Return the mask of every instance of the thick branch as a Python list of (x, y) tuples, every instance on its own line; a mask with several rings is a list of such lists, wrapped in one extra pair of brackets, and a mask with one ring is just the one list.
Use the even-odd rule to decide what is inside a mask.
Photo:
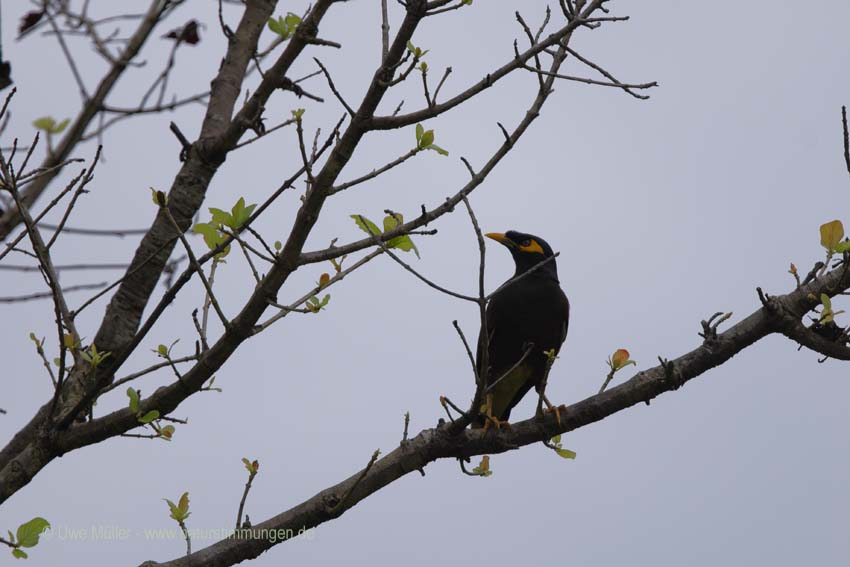
[[(470, 457), (504, 452), (551, 439), (555, 435), (566, 433), (603, 419), (642, 402), (646, 403), (663, 393), (678, 389), (688, 381), (725, 362), (742, 350), (773, 332), (777, 332), (775, 315), (767, 307), (763, 307), (709, 342), (676, 359), (638, 373), (625, 383), (585, 399), (561, 410), (560, 423), (553, 413), (512, 424), (511, 428), (487, 432), (468, 429), (454, 435), (449, 433), (450, 425), (425, 430), (374, 463), (368, 471), (363, 470), (324, 490), (294, 507), (266, 521), (253, 526), (252, 535), (223, 540), (186, 557), (159, 564), (159, 567), (226, 567), (257, 556), (282, 541), (262, 536), (276, 530), (294, 533), (317, 526), (342, 514), (362, 500), (410, 472), (419, 470), (438, 459)], [(840, 267), (823, 278), (776, 300), (785, 308), (795, 312), (810, 309), (812, 302), (806, 295), (836, 288), (844, 289), (850, 285), (850, 278)]]

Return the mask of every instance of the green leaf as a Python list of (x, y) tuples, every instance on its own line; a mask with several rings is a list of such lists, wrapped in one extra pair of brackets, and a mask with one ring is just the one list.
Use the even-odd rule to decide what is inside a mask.
[(240, 198), (231, 210), (234, 225), (231, 227), (238, 230), (250, 217), (257, 205), (253, 204), (246, 207), (245, 204), (244, 198)]
[(175, 431), (175, 427), (171, 425), (166, 425), (160, 429), (159, 433), (161, 437), (165, 439), (170, 441)]
[(420, 140), (420, 149), (424, 149), (433, 144), (435, 135), (433, 130), (426, 130), (423, 134)]
[(274, 247), (276, 251), (280, 251), (282, 248), (282, 243), (278, 240), (274, 242)]
[(555, 451), (560, 457), (567, 459), (576, 459), (576, 453), (570, 450), (561, 448), (556, 448)]
[(185, 516), (183, 517), (188, 517), (189, 505), (189, 492), (184, 492), (180, 499), (178, 503), (178, 510)]
[(450, 155), (448, 151), (440, 147), (435, 144), (431, 144), (424, 149), (427, 149), (432, 150), (443, 156), (447, 156)]
[(61, 122), (53, 127), (50, 132), (52, 134), (58, 134), (65, 130), (70, 123), (70, 119), (66, 118)]
[(403, 215), (400, 213), (396, 213), (394, 214), (389, 214), (383, 219), (383, 223), (384, 233), (395, 228), (399, 225), (403, 223)]
[(284, 23), (285, 23), (290, 34), (294, 33), (297, 27), (301, 22), (301, 18), (297, 15), (289, 11), (284, 19)]
[(833, 220), (820, 226), (821, 244), (831, 253), (835, 251), (837, 246), (844, 236), (844, 230), (843, 225), (840, 220)]
[(355, 221), (355, 222), (359, 228), (371, 236), (380, 235), (381, 232), (377, 225), (363, 216), (354, 214), (356, 215), (350, 215)]
[(414, 54), (416, 50), (416, 48), (409, 39), (406, 44), (407, 50), (412, 54)]
[(190, 514), (189, 511), (189, 503), (188, 492), (185, 492), (179, 500), (178, 504), (174, 504), (170, 499), (164, 499), (168, 504), (170, 511), (170, 517), (178, 522), (182, 522), (188, 518)]
[(16, 558), (21, 558), (25, 559), (28, 558), (28, 554), (22, 550), (17, 548), (16, 548), (12, 550), (12, 555)]
[(160, 414), (158, 410), (151, 410), (139, 418), (139, 422), (143, 424), (147, 424), (159, 418)]
[(162, 356), (164, 356), (168, 355), (168, 348), (163, 344), (159, 344), (157, 348), (157, 353)]
[(839, 243), (838, 243), (835, 248), (836, 252), (841, 253), (847, 252), (850, 251), (850, 241), (843, 241)]
[(30, 548), (36, 546), (39, 540), (39, 536), (51, 526), (48, 521), (41, 517), (37, 517), (21, 525), (17, 529), (16, 536), (17, 546)]
[(183, 519), (178, 508), (176, 504), (174, 504), (170, 499), (165, 499), (169, 507), (170, 513), (170, 517), (175, 520), (179, 522)]
[(139, 409), (139, 403), (140, 399), (138, 391), (132, 387), (128, 387), (126, 393), (129, 398), (129, 406), (130, 410), (134, 413), (138, 413)]
[[(393, 238), (387, 242), (387, 247), (393, 249), (398, 249), (405, 252), (414, 251), (418, 259), (420, 257), (418, 250), (409, 235), (403, 235)], [(403, 216), (400, 212), (395, 214), (386, 216), (383, 220), (384, 232), (391, 230), (403, 223)]]
[(214, 249), (221, 241), (221, 236), (216, 227), (211, 223), (196, 223), (193, 228), (193, 232), (200, 234), (203, 236), (205, 242), (210, 249)]
[(63, 344), (66, 348), (70, 349), (74, 349), (74, 348), (78, 342), (74, 333), (67, 333), (63, 335)]
[(830, 310), (832, 309), (831, 304), (831, 299), (827, 294), (823, 293), (820, 296), (820, 298), (821, 302), (825, 309)]
[(277, 18), (279, 19), (271, 18), (268, 21), (268, 26), (271, 31), (281, 36), (285, 39), (288, 37), (287, 28), (285, 21), (282, 17)]
[[(211, 224), (216, 226), (221, 225), (235, 229), (234, 216), (227, 212), (220, 209), (211, 207), (209, 210), (212, 216), (212, 222)], [(242, 202), (243, 207), (244, 205), (244, 199), (240, 199)]]
[(416, 254), (417, 258), (421, 258), (417, 248), (413, 242), (409, 235), (403, 235), (392, 239), (387, 243), (387, 247), (401, 250), (405, 252), (409, 252), (412, 250)]
[[(219, 224), (211, 222), (212, 223), (198, 223), (193, 226), (193, 233), (201, 234), (210, 250), (214, 249), (223, 242), (226, 236), (220, 232), (217, 227)], [(223, 258), (229, 254), (230, 250), (230, 245), (228, 245), (216, 256), (219, 258)]]
[(246, 458), (242, 458), (242, 461), (249, 473), (253, 473), (252, 463)]
[(421, 123), (420, 123), (416, 125), (416, 135), (417, 147), (419, 147), (422, 136), (424, 132), (424, 128)]
[(42, 130), (50, 133), (55, 126), (56, 125), (55, 120), (51, 117), (48, 116), (39, 118), (33, 121), (32, 124), (36, 129)]
[(560, 445), (561, 441), (561, 435), (559, 434), (552, 438), (551, 437), (550, 443), (554, 444), (555, 445)]

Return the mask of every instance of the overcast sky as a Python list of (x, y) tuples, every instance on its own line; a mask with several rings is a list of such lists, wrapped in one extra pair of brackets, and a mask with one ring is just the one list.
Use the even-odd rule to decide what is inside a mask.
[[(641, 370), (698, 346), (699, 321), (717, 311), (734, 311), (733, 323), (757, 309), (756, 285), (773, 294), (791, 291), (790, 261), (805, 271), (822, 256), (817, 226), (835, 218), (848, 220), (850, 181), (841, 155), (840, 106), (850, 103), (849, 3), (752, 0), (730, 4), (668, 1), (611, 3), (612, 12), (632, 20), (574, 34), (572, 47), (629, 82), (659, 81), (650, 101), (638, 101), (615, 89), (560, 82), (538, 121), (471, 199), (485, 231), (521, 230), (542, 236), (559, 252), (559, 275), (573, 308), (567, 342), (549, 380), (549, 399), (570, 404), (596, 392), (606, 373), (605, 358), (618, 348), (628, 348)], [(578, 452), (576, 461), (564, 461), (541, 445), (494, 457), (489, 479), (463, 477), (454, 461), (441, 461), (400, 480), (304, 538), (275, 547), (252, 565), (404, 564), (418, 566), (472, 562), (495, 565), (558, 561), (584, 565), (843, 565), (850, 552), (850, 453), (847, 368), (771, 336), (678, 390), (565, 436), (563, 445)], [(31, 565), (132, 565), (175, 558), (185, 552), (182, 538), (148, 540), (144, 530), (176, 528), (162, 499), (191, 492), (190, 529), (231, 528), (246, 477), (242, 456), (261, 461), (246, 510), (256, 524), (358, 471), (378, 447), (386, 454), (398, 445), (405, 411), (411, 411), (411, 431), (433, 426), (442, 415), (439, 394), (466, 405), (474, 380), (450, 321), (457, 319), (470, 338), (478, 335), (476, 307), (433, 292), (386, 258), (379, 258), (332, 290), (329, 308), (318, 315), (293, 315), (245, 344), (216, 376), (224, 392), (194, 395), (174, 414), (191, 422), (177, 427), (173, 443), (117, 438), (55, 460), (0, 510), (0, 529), (12, 528), (38, 514), (53, 523), (54, 535), (31, 552)], [(502, 143), (496, 120), (510, 128), (521, 119), (536, 87), (533, 75), (518, 75), (429, 124), (449, 158), (428, 151), (380, 178), (329, 200), (307, 249), (362, 237), (348, 215), (359, 212), (378, 221), (386, 207), (412, 215), (452, 194), (469, 178), (459, 156), (478, 166)], [(155, 214), (148, 187), (167, 189), (179, 167), (170, 119), (194, 140), (204, 111), (197, 105), (177, 113), (127, 121), (106, 132), (103, 162), (69, 225), (103, 228), (146, 228)], [(452, 65), (444, 96), (458, 92), (513, 56), (512, 40), (523, 37), (512, 12), (519, 3), (483, 1), (423, 23), (413, 42), (425, 48), (433, 78)], [(36, 117), (72, 117), (80, 108), (79, 92), (53, 38), (13, 39), (28, 2), (2, 3), (3, 52), (18, 90), (3, 143), (31, 138)], [(47, 301), (0, 306), (0, 341), (3, 357), (0, 439), (8, 440), (51, 394), (50, 384), (27, 334), (54, 337), (52, 306)], [(321, 37), (341, 42), (345, 49), (311, 48), (306, 55), (321, 57), (351, 105), (358, 101), (380, 58), (379, 2), (361, 0), (334, 6), (321, 26)], [(230, 155), (212, 183), (204, 207), (228, 208), (241, 196), (258, 203), (300, 164), (292, 129)], [(438, 236), (416, 238), (423, 259), (409, 258), (417, 268), (453, 290), (475, 292), (478, 249), (462, 209), (437, 222)], [(192, 1), (172, 16), (174, 27), (193, 17), (206, 24), (200, 46), (181, 48), (170, 87), (181, 97), (206, 90), (224, 52), (213, 2)], [(121, 375), (157, 362), (151, 348), (180, 339), (174, 352), (188, 353), (195, 338), (189, 314), (203, 299), (201, 287), (193, 284), (146, 340)], [(328, 101), (321, 105), (278, 92), (267, 110), (267, 126), (286, 118), (292, 108), (306, 107), (305, 128), (327, 131), (343, 112), (319, 77), (303, 85)], [(366, 136), (340, 178), (349, 180), (399, 156), (415, 144), (412, 128)], [(125, 261), (138, 241), (65, 236), (55, 250), (55, 263)], [(158, 71), (168, 48), (165, 24), (142, 54), (148, 66), (128, 72), (108, 102), (131, 107)], [(231, 316), (252, 292), (252, 277), (236, 252), (217, 274), (218, 296)], [(281, 199), (257, 225), (270, 240), (283, 239), (299, 202), (294, 191)], [(502, 247), (489, 246), (487, 282), (491, 290), (513, 273), (512, 260)], [(40, 276), (0, 273), (0, 296), (41, 290)], [(287, 282), (280, 299), (296, 299), (328, 266), (307, 266)], [(389, 93), (381, 110), (391, 112), (402, 98), (407, 112), (424, 104), (418, 82)], [(91, 91), (104, 68), (82, 40), (74, 40), (83, 74)], [(102, 300), (81, 317), (81, 333), (91, 339), (106, 305)], [(136, 382), (145, 395), (173, 378), (166, 371)], [(117, 390), (98, 404), (98, 415), (127, 404), (126, 395)], [(129, 530), (126, 540), (91, 541), (100, 527)], [(118, 273), (67, 274), (64, 283), (112, 280)], [(539, 24), (546, 2), (521, 2), (526, 20)], [(310, 73), (316, 65), (305, 55), (292, 77)], [(531, 417), (532, 402), (525, 400), (511, 418)], [(225, 18), (235, 27), (240, 9), (226, 5)], [(96, 147), (88, 142), (74, 154), (89, 159)], [(111, 14), (115, 3), (95, 2), (94, 8)], [(391, 2), (394, 29), (402, 12)], [(279, 7), (302, 13), (306, 3)], [(195, 549), (213, 543), (196, 537)]]

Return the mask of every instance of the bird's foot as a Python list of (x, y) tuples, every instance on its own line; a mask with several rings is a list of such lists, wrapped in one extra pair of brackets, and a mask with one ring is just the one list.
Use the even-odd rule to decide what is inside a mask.
[(507, 429), (511, 429), (510, 422), (501, 420), (492, 415), (486, 415), (485, 418), (485, 422), (483, 427), (484, 433), (489, 429), (492, 424), (495, 430), (500, 430), (503, 425)]
[[(554, 413), (557, 421), (558, 425), (561, 425), (561, 410), (566, 408), (564, 404), (557, 406), (553, 405), (543, 393), (541, 393), (540, 398), (543, 403), (545, 403), (546, 407), (538, 410), (538, 417), (543, 418), (548, 413)], [(537, 406), (540, 408), (540, 405)]]
[(493, 394), (491, 393), (486, 395), (485, 399), (485, 403), (482, 408), (484, 415), (484, 424), (483, 429), (485, 433), (489, 429), (491, 425), (498, 431), (503, 425), (509, 429), (510, 425), (506, 420), (504, 421), (496, 417), (492, 412), (493, 398)]

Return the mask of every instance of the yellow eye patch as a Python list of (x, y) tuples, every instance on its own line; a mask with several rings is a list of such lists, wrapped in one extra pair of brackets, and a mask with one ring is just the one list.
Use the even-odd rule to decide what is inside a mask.
[(544, 254), (544, 250), (537, 241), (532, 239), (529, 244), (525, 246), (519, 245), (518, 249), (524, 252), (531, 253), (535, 253)]

